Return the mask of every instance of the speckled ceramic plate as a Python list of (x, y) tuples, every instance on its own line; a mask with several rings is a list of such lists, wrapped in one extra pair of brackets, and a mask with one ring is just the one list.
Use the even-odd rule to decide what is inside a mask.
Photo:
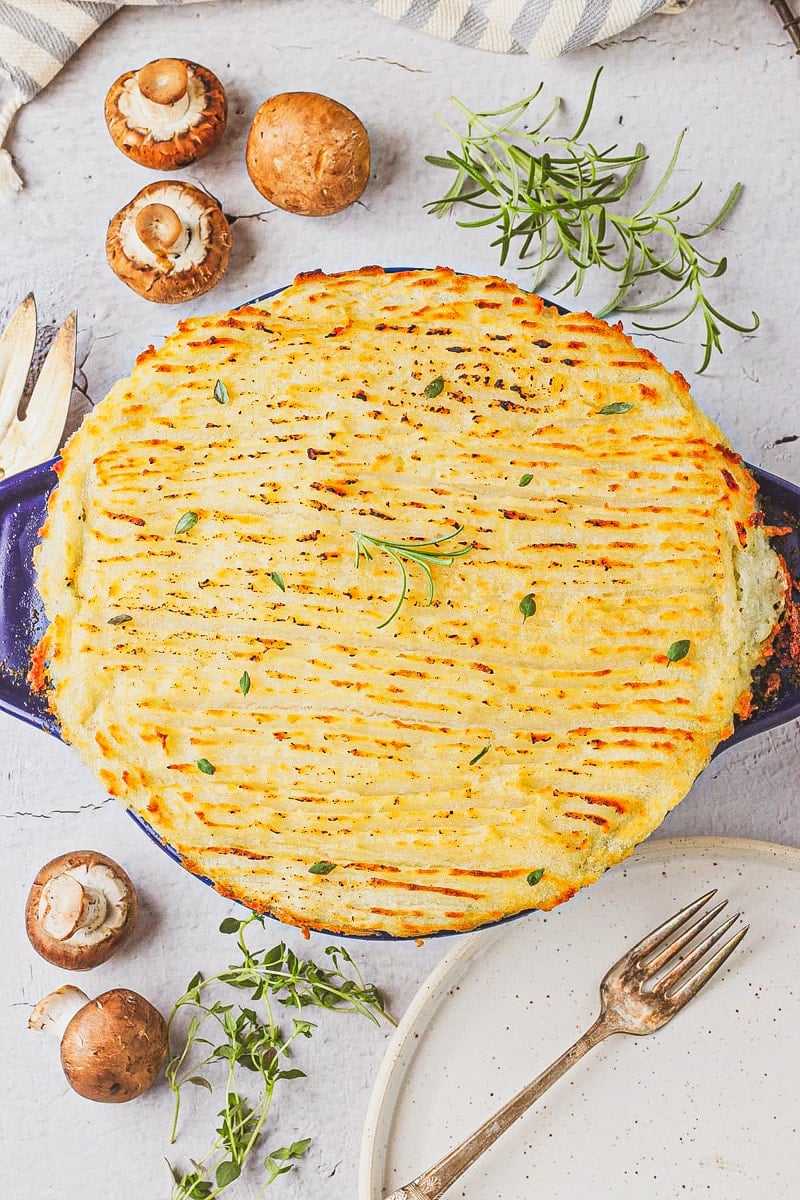
[(764, 843), (700, 838), (648, 841), (633, 858), (558, 909), (460, 938), (412, 1002), (387, 1052), (370, 1103), (362, 1147), (359, 1200), (378, 1200), (428, 1168), (571, 1044), (597, 1015), (599, 979), (625, 949), (677, 908), (714, 886), (752, 925), (743, 946), (703, 993), (667, 1027), (649, 1038), (614, 1037), (590, 1053), (470, 1169), (447, 1195), (464, 1200), (574, 1200), (577, 1196), (623, 1200), (673, 1200), (702, 1197), (717, 1200), (796, 1200), (800, 1175), (800, 935), (800, 851)]

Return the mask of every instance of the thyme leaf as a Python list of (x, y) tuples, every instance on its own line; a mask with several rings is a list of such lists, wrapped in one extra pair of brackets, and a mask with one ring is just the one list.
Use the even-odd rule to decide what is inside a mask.
[(539, 883), (544, 874), (544, 868), (538, 868), (528, 873), (526, 877), (527, 885), (534, 886)]
[(534, 615), (537, 607), (535, 598), (532, 592), (523, 597), (519, 604), (519, 610), (523, 616), (523, 625), (528, 617)]
[(431, 565), (452, 566), (456, 559), (470, 553), (474, 548), (471, 543), (456, 550), (441, 550), (436, 548), (456, 537), (463, 532), (463, 526), (459, 525), (450, 532), (435, 539), (417, 542), (398, 542), (377, 538), (355, 531), (356, 552), (355, 567), (359, 568), (362, 558), (371, 561), (373, 556), (369, 548), (383, 549), (401, 570), (401, 588), (399, 598), (389, 617), (378, 625), (379, 630), (386, 627), (397, 615), (408, 593), (408, 575), (405, 561), (415, 562), (421, 568), (426, 578), (428, 589), (428, 605), (433, 604), (434, 587)]
[(213, 394), (216, 401), (220, 404), (228, 404), (230, 397), (226, 385), (221, 380), (217, 379), (215, 385)]
[(429, 382), (424, 389), (424, 396), (429, 399), (432, 399), (440, 395), (444, 387), (444, 380), (442, 376), (438, 376), (438, 377)]
[[(723, 314), (708, 298), (707, 284), (727, 271), (727, 258), (715, 259), (698, 248), (698, 243), (723, 223), (738, 201), (743, 185), (735, 184), (715, 217), (702, 227), (686, 232), (680, 222), (703, 185), (699, 184), (681, 199), (658, 203), (675, 172), (684, 134), (680, 134), (662, 177), (644, 202), (634, 206), (625, 200), (648, 158), (641, 142), (625, 154), (614, 144), (604, 149), (580, 140), (594, 107), (601, 68), (595, 74), (581, 119), (571, 133), (555, 134), (546, 129), (560, 108), (559, 98), (541, 120), (528, 113), (545, 85), (521, 100), (497, 111), (474, 112), (453, 97), (452, 102), (467, 124), (463, 134), (444, 122), (457, 144), (443, 156), (428, 156), (426, 162), (455, 174), (444, 196), (425, 207), (440, 218), (457, 206), (477, 211), (457, 224), (475, 228), (494, 226), (501, 265), (515, 252), (519, 259), (533, 256), (523, 267), (534, 271), (534, 291), (552, 264), (565, 264), (568, 276), (558, 292), (570, 289), (578, 297), (590, 270), (601, 268), (616, 280), (613, 294), (597, 315), (602, 318), (617, 310), (639, 314), (667, 305), (681, 304), (682, 310), (675, 319), (659, 325), (636, 323), (643, 330), (673, 329), (697, 313), (704, 329), (703, 354), (698, 374), (707, 368), (715, 352), (722, 353), (722, 326), (743, 333), (755, 332), (760, 322), (755, 311), (745, 325)], [(630, 294), (635, 285), (659, 280), (663, 287), (654, 299), (632, 304)]]
[(317, 875), (326, 875), (331, 873), (335, 868), (335, 864), (328, 861), (318, 861), (309, 867), (309, 873)]
[(107, 623), (113, 626), (117, 626), (129, 622), (133, 619), (131, 615), (126, 613), (119, 614), (109, 619)]
[(238, 686), (243, 696), (247, 696), (251, 687), (251, 680), (248, 672), (245, 670), (240, 678)]
[(686, 657), (689, 651), (691, 644), (689, 640), (684, 639), (673, 642), (667, 650), (667, 658), (670, 663), (674, 663), (679, 661)]
[(187, 511), (181, 516), (176, 525), (174, 532), (178, 535), (182, 534), (192, 529), (197, 523), (199, 519), (198, 514), (193, 511)]
[(210, 776), (215, 774), (216, 768), (205, 758), (200, 758), (196, 764), (199, 770), (203, 773)]
[(283, 578), (280, 572), (274, 570), (270, 575), (271, 580), (277, 585), (282, 592), (286, 593), (286, 586)]
[[(255, 914), (243, 919), (225, 918), (220, 929), (237, 936), (238, 960), (208, 979), (198, 972), (173, 1006), (168, 1023), (170, 1055), (164, 1072), (175, 1101), (171, 1143), (177, 1139), (184, 1087), (193, 1083), (212, 1088), (206, 1076), (217, 1079), (225, 1097), (211, 1147), (199, 1158), (190, 1158), (186, 1171), (169, 1163), (172, 1182), (171, 1200), (213, 1200), (241, 1175), (246, 1165), (259, 1150), (276, 1086), (303, 1077), (304, 1072), (288, 1064), (299, 1040), (311, 1038), (315, 1026), (304, 1017), (309, 1006), (336, 1013), (361, 1014), (377, 1024), (388, 1017), (379, 990), (365, 980), (344, 947), (328, 946), (326, 965), (299, 958), (284, 942), (269, 949), (252, 949), (247, 938), (252, 926), (263, 929), (264, 917)], [(267, 1187), (280, 1175), (291, 1169), (310, 1147), (311, 1138), (303, 1138), (269, 1152), (263, 1161)], [(281, 1010), (293, 1013), (291, 1024), (284, 1028), (280, 1018)]]
[(518, 486), (523, 487), (528, 486), (532, 482), (533, 478), (533, 473), (524, 473), (520, 478)]
[(632, 409), (633, 405), (627, 402), (614, 402), (604, 406), (598, 411), (600, 415), (613, 415), (626, 413)]
[(312, 1142), (311, 1138), (305, 1138), (293, 1143), (289, 1146), (274, 1150), (267, 1155), (264, 1165), (268, 1173), (267, 1187), (271, 1184), (278, 1176), (292, 1170), (293, 1160), (299, 1159), (306, 1153)]

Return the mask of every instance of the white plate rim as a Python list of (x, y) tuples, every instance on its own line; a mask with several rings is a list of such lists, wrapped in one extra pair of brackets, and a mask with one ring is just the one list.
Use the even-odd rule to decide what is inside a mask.
[[(382, 1193), (378, 1189), (381, 1185), (382, 1151), (379, 1135), (388, 1127), (393, 1111), (392, 1088), (401, 1081), (394, 1077), (409, 1042), (427, 1025), (427, 1018), (434, 1013), (453, 975), (480, 947), (503, 936), (511, 925), (507, 920), (487, 929), (462, 935), (454, 948), (447, 952), (417, 991), (397, 1026), (384, 1054), (369, 1099), (362, 1138), (358, 1177), (358, 1200), (376, 1200)], [(631, 856), (618, 865), (649, 858), (666, 863), (677, 858), (693, 854), (706, 855), (717, 853), (730, 856), (778, 859), (786, 865), (800, 869), (800, 848), (762, 840), (708, 835), (672, 838), (657, 838), (641, 844)]]

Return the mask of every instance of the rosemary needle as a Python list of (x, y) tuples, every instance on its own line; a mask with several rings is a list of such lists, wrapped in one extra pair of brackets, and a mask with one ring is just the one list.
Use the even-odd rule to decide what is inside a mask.
[[(535, 272), (534, 291), (551, 263), (566, 260), (573, 270), (556, 294), (571, 288), (579, 296), (589, 269), (604, 268), (618, 277), (615, 292), (597, 315), (603, 318), (615, 310), (641, 314), (682, 300), (684, 312), (663, 325), (635, 323), (642, 330), (659, 331), (675, 327), (699, 312), (704, 325), (704, 352), (698, 374), (707, 368), (715, 351), (721, 353), (721, 326), (748, 334), (757, 328), (760, 320), (754, 311), (749, 326), (724, 315), (707, 297), (706, 284), (727, 271), (727, 259), (710, 257), (699, 250), (696, 244), (722, 224), (740, 198), (742, 184), (736, 183), (715, 218), (694, 232), (685, 232), (679, 222), (703, 184), (698, 184), (684, 198), (665, 205), (657, 203), (674, 174), (684, 135), (680, 134), (665, 172), (643, 204), (629, 213), (621, 205), (648, 157), (640, 142), (631, 153), (621, 153), (615, 144), (603, 150), (579, 140), (592, 114), (601, 67), (595, 75), (582, 116), (572, 134), (559, 137), (544, 131), (561, 107), (558, 98), (544, 118), (530, 130), (522, 127), (544, 84), (518, 102), (496, 111), (475, 113), (453, 97), (452, 102), (467, 121), (465, 135), (444, 122), (459, 148), (425, 160), (456, 175), (444, 196), (426, 207), (441, 218), (459, 204), (479, 210), (479, 216), (457, 222), (464, 227), (494, 227), (500, 232), (492, 244), (499, 247), (502, 266), (514, 249), (521, 260), (532, 250), (533, 261), (522, 266)], [(660, 277), (667, 284), (666, 293), (643, 303), (630, 303), (630, 289), (651, 277)]]
[(434, 586), (431, 568), (432, 563), (451, 567), (456, 559), (470, 553), (474, 548), (471, 543), (456, 550), (437, 548), (463, 532), (463, 526), (459, 525), (449, 533), (433, 540), (403, 543), (377, 538), (358, 532), (352, 532), (356, 542), (356, 569), (360, 566), (362, 559), (371, 560), (373, 556), (369, 548), (383, 549), (401, 570), (401, 588), (398, 600), (389, 617), (378, 625), (379, 630), (386, 627), (397, 615), (408, 593), (408, 574), (404, 559), (420, 566), (426, 577), (428, 589), (428, 605), (433, 604)]

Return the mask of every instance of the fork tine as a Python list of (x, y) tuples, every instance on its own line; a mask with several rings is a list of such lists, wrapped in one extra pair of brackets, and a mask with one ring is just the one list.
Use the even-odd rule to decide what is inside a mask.
[(37, 322), (36, 307), (33, 295), (29, 294), (21, 303), (12, 315), (0, 339), (0, 440), (4, 436), (16, 416), (30, 368), (35, 346)]
[(669, 999), (681, 1006), (693, 998), (719, 969), (733, 952), (746, 935), (749, 929), (749, 925), (742, 928), (721, 947), (714, 956), (689, 978), (683, 986), (669, 995)]
[(76, 359), (77, 314), (72, 312), (57, 332), (43, 365), (30, 399), (24, 423), (24, 433), (26, 453), (30, 451), (31, 461), (42, 462), (54, 455), (63, 432), (72, 393)]
[(725, 899), (703, 914), (653, 958), (647, 960), (644, 964), (646, 975), (649, 977), (655, 974), (682, 950), (687, 945), (707, 926), (715, 919), (729, 902)]
[(716, 888), (708, 892), (684, 908), (648, 934), (625, 955), (626, 959), (641, 959), (657, 948), (675, 931), (703, 907), (716, 893)]
[(654, 990), (667, 995), (673, 987), (688, 975), (692, 967), (703, 959), (712, 947), (717, 944), (720, 940), (736, 922), (741, 914), (737, 913), (730, 917), (717, 928), (709, 933), (701, 942), (684, 956), (663, 976), (659, 979)]

